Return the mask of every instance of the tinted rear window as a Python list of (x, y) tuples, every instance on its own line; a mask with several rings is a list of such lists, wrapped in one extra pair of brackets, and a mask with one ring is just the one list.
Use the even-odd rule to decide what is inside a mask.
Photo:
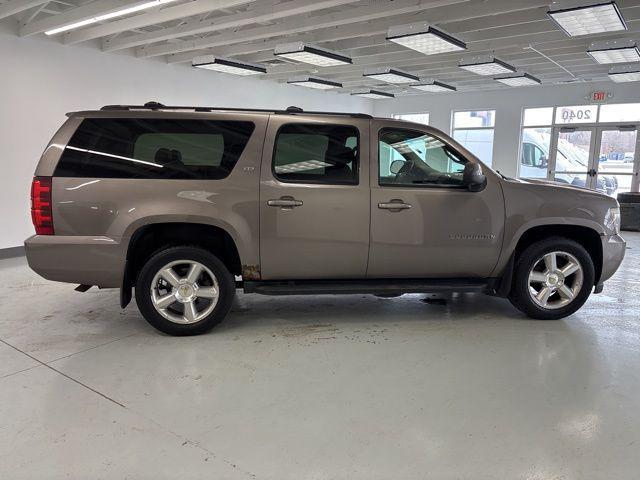
[(229, 175), (243, 151), (254, 129), (254, 124), (250, 122), (234, 121), (187, 120), (167, 119), (125, 119), (98, 118), (84, 120), (69, 142), (57, 166), (54, 175), (63, 177), (204, 179), (222, 179)]

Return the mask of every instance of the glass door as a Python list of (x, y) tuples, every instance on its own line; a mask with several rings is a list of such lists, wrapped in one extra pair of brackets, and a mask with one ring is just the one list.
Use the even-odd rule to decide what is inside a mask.
[(596, 129), (592, 127), (557, 127), (553, 129), (549, 162), (548, 179), (580, 187), (591, 188), (596, 188), (596, 162), (592, 154), (595, 150)]
[(614, 197), (623, 192), (638, 191), (638, 161), (637, 157), (638, 145), (637, 126), (620, 126), (618, 127), (601, 127), (597, 129), (597, 140), (595, 148), (596, 156), (596, 188)]

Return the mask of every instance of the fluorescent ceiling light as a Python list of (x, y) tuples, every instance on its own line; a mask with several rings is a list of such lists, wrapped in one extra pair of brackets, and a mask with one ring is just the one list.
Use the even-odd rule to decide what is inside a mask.
[(434, 93), (457, 91), (456, 87), (435, 80), (428, 82), (423, 82), (416, 84), (410, 85), (411, 87), (422, 91)]
[(618, 31), (627, 29), (625, 22), (615, 2), (609, 2), (548, 11), (548, 15), (570, 36), (575, 36)]
[(348, 64), (352, 64), (352, 58), (334, 51), (315, 46), (307, 45), (302, 42), (296, 42), (294, 43), (277, 45), (274, 50), (274, 55), (279, 56), (300, 62), (312, 64), (320, 66), (332, 66)]
[(86, 19), (46, 31), (45, 32), (46, 35), (53, 35), (95, 23), (126, 15), (151, 8), (159, 5), (176, 1), (177, 0), (151, 0), (153, 1), (146, 2), (91, 18)]
[(393, 42), (414, 50), (418, 51), (426, 55), (430, 55), (448, 52), (465, 50), (467, 48), (465, 43), (425, 23), (407, 25), (388, 28), (386, 39)]
[(534, 85), (538, 85), (542, 83), (539, 79), (529, 74), (525, 73), (517, 73), (519, 74), (505, 76), (495, 77), (494, 80), (495, 80), (509, 86), (514, 87), (529, 86)]
[(378, 99), (382, 99), (395, 98), (394, 94), (377, 90), (368, 89), (366, 90), (356, 91), (351, 93), (351, 95), (365, 97), (363, 98)]
[(630, 82), (640, 81), (640, 65), (627, 65), (623, 66), (616, 66), (611, 68), (608, 73), (609, 78), (613, 81), (617, 83)]
[(317, 77), (307, 76), (303, 76), (299, 77), (295, 77), (288, 80), (287, 83), (290, 84), (302, 86), (315, 89), (326, 90), (334, 89), (343, 87), (341, 83), (328, 80)]
[(217, 71), (219, 72), (244, 76), (262, 74), (266, 73), (266, 68), (261, 65), (227, 58), (217, 57), (213, 55), (206, 55), (194, 58), (192, 64), (194, 67)]
[(418, 76), (409, 73), (398, 69), (387, 67), (379, 68), (367, 70), (362, 75), (366, 77), (381, 81), (394, 84), (411, 83), (419, 80)]
[(488, 76), (498, 75), (503, 74), (514, 73), (518, 70), (513, 66), (489, 55), (472, 58), (467, 60), (462, 60), (459, 64), (460, 68), (474, 73), (479, 75)]
[(637, 46), (635, 41), (625, 41), (621, 40), (617, 41), (608, 42), (597, 44), (591, 44), (587, 52), (597, 62), (601, 64), (627, 63), (640, 61), (640, 51)]

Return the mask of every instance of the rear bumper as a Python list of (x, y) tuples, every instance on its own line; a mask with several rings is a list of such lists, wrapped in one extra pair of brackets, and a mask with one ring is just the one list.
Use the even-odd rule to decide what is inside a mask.
[(600, 284), (607, 280), (616, 272), (623, 260), (626, 250), (626, 243), (620, 235), (601, 236), (603, 257), (602, 270), (600, 278), (598, 282)]
[(126, 254), (120, 241), (104, 236), (70, 236), (48, 235), (35, 235), (25, 240), (25, 251), (29, 266), (37, 273), (48, 280), (72, 283), (91, 285), (108, 288), (121, 286), (124, 269)]

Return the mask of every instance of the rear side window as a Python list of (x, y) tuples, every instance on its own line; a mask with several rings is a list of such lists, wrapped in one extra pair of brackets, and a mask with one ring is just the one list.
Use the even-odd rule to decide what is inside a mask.
[(229, 175), (243, 151), (254, 129), (252, 122), (166, 119), (123, 119), (97, 118), (84, 120), (69, 142), (53, 175), (62, 177), (135, 178), (172, 179), (222, 179)]
[(359, 135), (356, 127), (341, 125), (287, 124), (280, 129), (277, 135), (273, 160), (273, 171), (276, 178), (283, 182), (333, 184), (358, 184)]

